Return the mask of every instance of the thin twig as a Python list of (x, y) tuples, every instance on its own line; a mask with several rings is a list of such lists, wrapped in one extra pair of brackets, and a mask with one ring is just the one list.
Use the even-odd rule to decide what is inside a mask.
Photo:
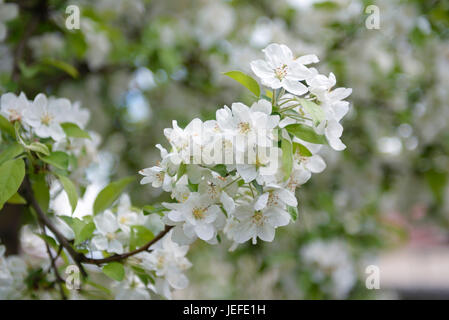
[(155, 243), (158, 241), (168, 233), (173, 227), (174, 226), (170, 226), (166, 225), (164, 230), (160, 232), (157, 236), (147, 243), (141, 247), (132, 251), (125, 253), (121, 254), (117, 254), (109, 257), (99, 259), (87, 258), (87, 257), (83, 255), (81, 259), (81, 262), (89, 264), (95, 264), (97, 265), (116, 261), (120, 261), (141, 252), (146, 251)]
[[(45, 242), (46, 250), (51, 262), (51, 268), (53, 269), (55, 276), (57, 284), (58, 285), (61, 297), (63, 300), (67, 300), (67, 297), (64, 291), (64, 289), (62, 283), (64, 283), (64, 279), (61, 276), (57, 268), (56, 262), (58, 255), (54, 258), (53, 255), (51, 251), (51, 249), (47, 241), (43, 241)], [(45, 227), (41, 221), (42, 234), (46, 237), (46, 234)]]
[(28, 175), (26, 174), (23, 185), (23, 196), (36, 212), (40, 220), (55, 236), (60, 245), (65, 248), (79, 268), (83, 276), (88, 276), (81, 263), (99, 265), (110, 262), (123, 260), (140, 252), (146, 251), (155, 243), (165, 236), (173, 227), (167, 225), (164, 230), (157, 235), (150, 241), (141, 247), (129, 252), (118, 255), (117, 254), (109, 257), (96, 259), (87, 257), (83, 254), (76, 251), (70, 243), (59, 231), (52, 223), (45, 213), (44, 213), (34, 196)]

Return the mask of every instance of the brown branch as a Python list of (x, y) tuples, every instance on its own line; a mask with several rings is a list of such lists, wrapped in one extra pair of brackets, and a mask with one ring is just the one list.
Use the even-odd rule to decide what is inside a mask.
[[(47, 253), (50, 259), (51, 263), (51, 267), (54, 271), (56, 280), (55, 281), (58, 285), (61, 297), (63, 300), (67, 300), (67, 297), (64, 291), (62, 284), (64, 281), (59, 272), (57, 268), (56, 261), (57, 258), (59, 254), (57, 254), (55, 258), (53, 255), (51, 251), (51, 249), (47, 241), (44, 241), (46, 246)], [(47, 236), (46, 235), (45, 227), (41, 221), (40, 220), (43, 235)]]
[(123, 260), (129, 257), (141, 252), (146, 251), (155, 243), (158, 241), (168, 233), (173, 227), (174, 226), (170, 226), (166, 225), (164, 230), (160, 232), (157, 236), (147, 243), (141, 247), (129, 252), (121, 254), (117, 254), (112, 256), (100, 259), (94, 259), (88, 258), (84, 255), (82, 259), (81, 257), (81, 262), (90, 264), (94, 264), (98, 265), (100, 264)]
[(26, 175), (23, 184), (23, 195), (29, 205), (31, 205), (42, 222), (55, 236), (58, 241), (67, 251), (79, 268), (83, 276), (87, 276), (87, 274), (80, 262), (80, 260), (83, 255), (75, 250), (68, 241), (51, 222), (47, 215), (43, 211), (37, 201), (34, 195), (28, 175)]
[(87, 257), (83, 254), (76, 251), (71, 244), (59, 231), (52, 223), (48, 217), (43, 211), (35, 198), (28, 175), (26, 175), (23, 184), (22, 193), (28, 204), (31, 205), (36, 212), (38, 216), (39, 221), (49, 229), (55, 236), (60, 245), (67, 251), (79, 268), (83, 276), (88, 276), (81, 263), (100, 265), (106, 263), (123, 260), (138, 253), (145, 251), (152, 251), (148, 249), (167, 234), (173, 227), (167, 225), (164, 230), (157, 235), (150, 241), (144, 245), (132, 251), (117, 255), (117, 254), (109, 257), (97, 259)]

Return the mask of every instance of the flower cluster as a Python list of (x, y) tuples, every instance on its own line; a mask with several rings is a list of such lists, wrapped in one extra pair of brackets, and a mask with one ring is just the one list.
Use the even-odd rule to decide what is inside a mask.
[(213, 244), (218, 242), (222, 231), (234, 244), (232, 248), (251, 239), (254, 244), (258, 238), (264, 241), (273, 241), (275, 234), (275, 229), (288, 224), (297, 214), (296, 188), (307, 181), (313, 173), (324, 171), (326, 164), (318, 153), (324, 143), (338, 151), (343, 150), (345, 146), (340, 139), (343, 129), (340, 121), (348, 111), (349, 103), (342, 100), (351, 94), (351, 89), (341, 88), (332, 89), (337, 81), (332, 73), (328, 77), (319, 73), (316, 69), (308, 66), (319, 61), (315, 55), (308, 55), (295, 58), (287, 45), (271, 44), (264, 50), (265, 60), (252, 61), (251, 68), (264, 85), (272, 90), (249, 106), (242, 103), (233, 103), (230, 108), (226, 106), (216, 111), (216, 119), (203, 122), (199, 119), (194, 119), (182, 130), (174, 120), (172, 128), (166, 128), (164, 133), (170, 145), (170, 152), (158, 144), (162, 160), (155, 166), (139, 171), (143, 175), (142, 184), (151, 183), (153, 187), (162, 187), (164, 191), (171, 193), (172, 202), (165, 203), (164, 222), (174, 227), (171, 239), (180, 244), (189, 244), (198, 238)]
[[(231, 250), (250, 240), (273, 241), (276, 229), (295, 220), (298, 214), (296, 189), (310, 178), (311, 174), (323, 171), (327, 165), (318, 153), (325, 144), (336, 150), (343, 150), (341, 120), (348, 110), (349, 103), (343, 100), (351, 93), (351, 89), (333, 88), (336, 81), (332, 73), (327, 77), (308, 65), (319, 62), (315, 54), (295, 58), (285, 45), (272, 44), (263, 50), (266, 59), (252, 62), (250, 67), (268, 89), (261, 96), (258, 82), (244, 73), (235, 71), (228, 74), (252, 91), (256, 97), (250, 106), (238, 102), (217, 110), (215, 120), (194, 119), (183, 129), (173, 120), (173, 127), (163, 130), (170, 146), (167, 150), (158, 143), (161, 159), (155, 166), (141, 170), (143, 184), (150, 184), (171, 194), (171, 201), (142, 207), (134, 207), (124, 189), (133, 179), (127, 178), (110, 183), (97, 194), (91, 212), (74, 213), (78, 203), (78, 190), (83, 185), (76, 173), (83, 157), (97, 148), (98, 139), (95, 133), (85, 131), (90, 112), (64, 98), (48, 97), (41, 93), (31, 101), (23, 94), (5, 93), (0, 98), (0, 127), (6, 147), (1, 149), (0, 170), (11, 182), (0, 194), (0, 208), (5, 202), (29, 204), (38, 217), (41, 231), (24, 229), (23, 251), (39, 259), (39, 266), (25, 262), (16, 269), (23, 272), (14, 274), (8, 264), (16, 261), (0, 254), (1, 271), (0, 276), (0, 293), (6, 297), (14, 294), (5, 290), (31, 272), (43, 273), (43, 269), (54, 270), (51, 278), (40, 277), (31, 286), (46, 289), (46, 280), (58, 283), (61, 295), (65, 294), (58, 268), (74, 262), (85, 274), (83, 264), (91, 264), (90, 272), (103, 274), (116, 282), (111, 293), (118, 299), (132, 298), (149, 299), (154, 293), (171, 299), (171, 290), (187, 288), (188, 282), (185, 272), (192, 265), (186, 257), (190, 244), (198, 238), (210, 244), (217, 244), (225, 236), (231, 243)], [(73, 216), (62, 215), (50, 198), (61, 191), (65, 192)], [(55, 215), (46, 217), (47, 210)]]
[(1, 96), (0, 106), (0, 114), (12, 122), (19, 120), (28, 133), (33, 133), (40, 138), (51, 138), (57, 142), (61, 141), (66, 136), (61, 125), (68, 122), (74, 123), (83, 129), (89, 120), (89, 112), (81, 108), (79, 103), (72, 104), (68, 99), (62, 98), (56, 98), (52, 97), (48, 98), (43, 94), (38, 94), (33, 101), (29, 101), (23, 92), (18, 97), (12, 93), (7, 93)]

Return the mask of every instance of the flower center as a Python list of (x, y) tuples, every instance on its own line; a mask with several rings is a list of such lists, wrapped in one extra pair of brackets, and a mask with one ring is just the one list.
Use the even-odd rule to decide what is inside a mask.
[(53, 118), (50, 114), (46, 113), (41, 117), (41, 121), (43, 124), (48, 126), (50, 124), (53, 119)]
[(115, 233), (107, 233), (106, 236), (107, 239), (110, 240), (114, 240), (116, 237)]
[(270, 192), (269, 195), (268, 200), (267, 202), (268, 206), (275, 206), (279, 204), (279, 197), (277, 195), (272, 192)]
[(275, 69), (274, 70), (275, 75), (278, 80), (281, 81), (286, 77), (288, 68), (286, 64), (283, 64), (283, 65)]
[(9, 120), (12, 121), (16, 121), (21, 119), (21, 117), (20, 113), (16, 110), (12, 110), (14, 109), (10, 110), (9, 111)]
[(157, 269), (162, 269), (164, 265), (165, 259), (166, 258), (162, 255), (159, 255), (157, 259)]
[(262, 211), (258, 210), (260, 211), (255, 211), (254, 216), (253, 214), (252, 219), (253, 223), (259, 226), (263, 225), (264, 223), (265, 217), (263, 215)]
[(192, 211), (192, 213), (195, 219), (199, 220), (204, 218), (205, 215), (204, 214), (206, 210), (206, 208), (199, 208), (195, 207)]
[(160, 172), (156, 174), (156, 177), (158, 181), (162, 183), (164, 180), (164, 172)]
[(121, 216), (119, 220), (121, 224), (126, 224), (128, 222), (128, 218), (124, 216)]
[(241, 134), (244, 134), (250, 131), (250, 124), (247, 122), (240, 122), (238, 126), (239, 130)]

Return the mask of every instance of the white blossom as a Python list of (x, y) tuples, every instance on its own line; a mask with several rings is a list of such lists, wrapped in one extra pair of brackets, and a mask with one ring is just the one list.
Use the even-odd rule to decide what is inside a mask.
[(106, 211), (95, 216), (94, 219), (95, 226), (98, 234), (93, 237), (92, 242), (96, 249), (102, 251), (106, 251), (112, 253), (122, 254), (124, 250), (122, 242), (119, 240), (119, 236), (118, 232), (120, 228), (117, 218), (110, 210), (106, 210)]
[(308, 79), (312, 74), (310, 70), (304, 65), (307, 64), (318, 62), (318, 58), (315, 55), (305, 56), (295, 59), (292, 52), (287, 46), (273, 43), (267, 46), (263, 51), (265, 55), (265, 60), (256, 60), (251, 63), (251, 67), (254, 73), (261, 79), (263, 84), (273, 89), (283, 88), (289, 92), (298, 95), (303, 95), (308, 91), (306, 86), (302, 83), (300, 81)]

